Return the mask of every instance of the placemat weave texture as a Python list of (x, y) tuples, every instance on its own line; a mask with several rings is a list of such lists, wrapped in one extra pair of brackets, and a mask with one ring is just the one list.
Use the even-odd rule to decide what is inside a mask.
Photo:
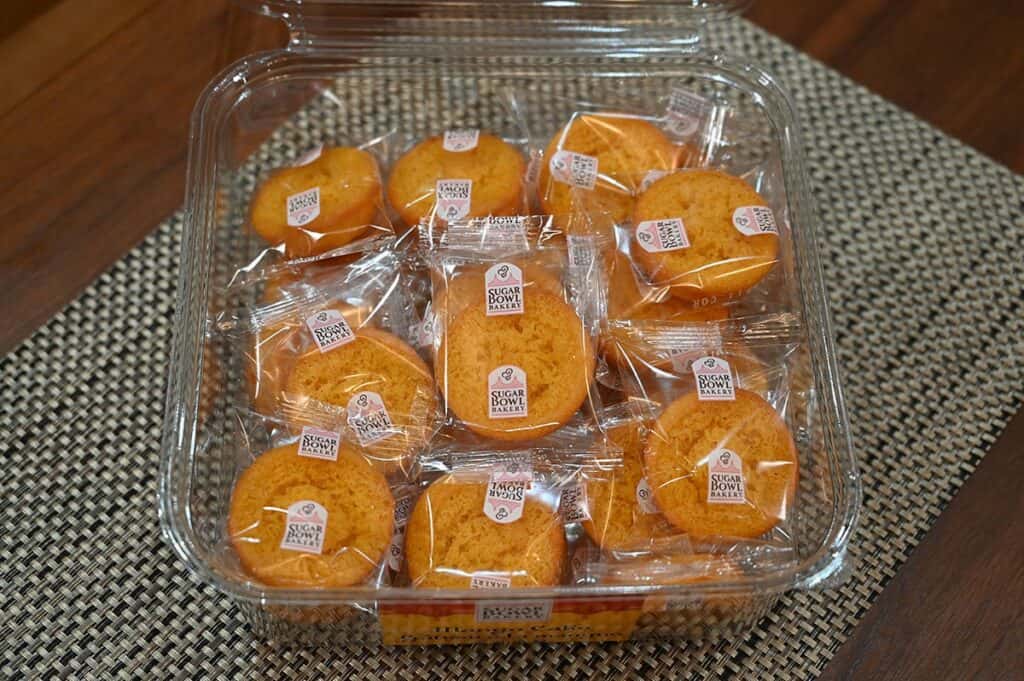
[(1024, 361), (1024, 180), (738, 18), (715, 27), (711, 42), (761, 65), (781, 79), (798, 106), (821, 225), (821, 248), (837, 333), (836, 341), (864, 484), (864, 511), (853, 543), (854, 573), (845, 584), (828, 592), (787, 594), (758, 626), (740, 639), (703, 645), (658, 641), (606, 644), (486, 646), (401, 649), (278, 649), (250, 636), (242, 616), (216, 591), (193, 580), (160, 537), (155, 508), (157, 463), (182, 220), (173, 216), (56, 317), (0, 362), (0, 445), (4, 458), (0, 591), (0, 673), (13, 677), (129, 678), (272, 677), (478, 678), (671, 677), (702, 679), (809, 679), (818, 673), (984, 455), (1021, 401)]

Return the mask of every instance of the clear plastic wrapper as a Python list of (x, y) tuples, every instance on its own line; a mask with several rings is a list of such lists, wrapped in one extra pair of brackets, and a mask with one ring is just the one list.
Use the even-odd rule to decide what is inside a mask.
[(385, 473), (407, 471), (414, 455), (428, 443), (438, 422), (436, 389), (430, 370), (403, 336), (408, 327), (409, 307), (400, 285), (397, 253), (387, 248), (372, 248), (349, 263), (329, 268), (322, 263), (288, 264), (284, 269), (269, 270), (262, 292), (263, 302), (236, 314), (235, 325), (223, 324), (244, 355), (253, 407), (261, 412), (290, 418), (311, 410), (333, 410), (343, 417), (347, 433)]
[(326, 140), (312, 147), (285, 167), (274, 169), (261, 178), (250, 203), (249, 222), (254, 233), (264, 240), (269, 248), (289, 260), (327, 255), (358, 239), (373, 235), (393, 235), (395, 231), (384, 202), (383, 177), (396, 143), (396, 133), (389, 131), (369, 141), (359, 142), (344, 139)]
[(579, 413), (589, 415), (591, 424), (599, 404), (593, 381), (601, 311), (599, 287), (585, 285), (593, 281), (601, 260), (586, 253), (594, 246), (583, 241), (569, 248), (561, 230), (552, 227), (552, 218), (545, 216), (523, 217), (496, 228), (492, 218), (450, 225), (443, 237), (436, 240), (424, 232), (432, 268), (435, 341), (434, 370), (447, 415), (448, 433), (457, 438), (512, 442), (535, 441), (562, 428)]
[(615, 107), (610, 103), (601, 104), (581, 102), (570, 104), (577, 110), (546, 144), (538, 179), (538, 195), (542, 212), (560, 215), (606, 213), (617, 223), (625, 223), (631, 220), (636, 197), (649, 182), (680, 167), (692, 164), (697, 157), (694, 149), (673, 139), (663, 128), (663, 122), (657, 115), (634, 106)]
[[(510, 108), (506, 117), (510, 122), (501, 131), (469, 127), (452, 128), (408, 146), (390, 169), (386, 191), (388, 201), (404, 228), (414, 230), (423, 222), (441, 232), (449, 222), (492, 216), (513, 216), (528, 213), (529, 191), (528, 169), (532, 154), (526, 139), (526, 131)], [(507, 98), (497, 95), (491, 103), (510, 107), (513, 103)]]
[(621, 461), (610, 454), (599, 458), (588, 452), (577, 452), (493, 451), (439, 451), (422, 458), (421, 482), (427, 485), (417, 502), (407, 525), (405, 544), (408, 574), (413, 588), (499, 589), (554, 586), (563, 583), (567, 576), (568, 543), (565, 525), (579, 522), (586, 505), (580, 476), (584, 470), (617, 466)]
[(302, 588), (335, 588), (356, 585), (382, 585), (386, 578), (387, 552), (394, 533), (395, 498), (387, 478), (364, 455), (360, 447), (345, 438), (343, 423), (327, 413), (306, 412), (285, 420), (245, 410), (237, 410), (233, 441), (236, 447), (236, 471), (227, 518), (226, 536), (231, 551), (245, 574), (267, 586)]
[(788, 390), (786, 367), (799, 345), (800, 330), (787, 315), (754, 320), (699, 324), (635, 323), (627, 326), (617, 342), (622, 358), (623, 388), (644, 424), (643, 469), (653, 504), (665, 519), (699, 551), (713, 545), (718, 550), (742, 544), (762, 561), (791, 560), (795, 543), (793, 518), (799, 468), (796, 444), (785, 411)]

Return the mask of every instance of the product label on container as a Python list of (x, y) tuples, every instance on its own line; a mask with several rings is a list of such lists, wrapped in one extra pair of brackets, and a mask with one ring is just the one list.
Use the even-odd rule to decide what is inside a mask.
[(507, 589), (511, 588), (511, 578), (500, 574), (494, 573), (478, 572), (471, 575), (470, 589)]
[(735, 389), (730, 364), (725, 360), (711, 355), (693, 360), (692, 369), (696, 383), (698, 399), (702, 401), (730, 401), (735, 400)]
[(559, 509), (564, 523), (570, 523), (581, 522), (591, 519), (585, 485), (578, 482), (567, 486), (563, 489), (560, 499)]
[(598, 158), (564, 150), (560, 150), (555, 153), (550, 160), (549, 167), (552, 176), (556, 181), (566, 184), (590, 190), (594, 189), (598, 174)]
[(448, 222), (464, 218), (469, 214), (471, 205), (472, 181), (467, 179), (443, 179), (436, 182), (436, 215)]
[(288, 196), (286, 200), (286, 218), (288, 226), (300, 227), (309, 223), (320, 215), (320, 195), (319, 186), (299, 193)]
[(658, 513), (658, 509), (653, 500), (653, 493), (646, 478), (641, 478), (636, 487), (636, 497), (637, 503), (643, 513), (648, 514), (653, 514)]
[(292, 165), (294, 167), (298, 167), (306, 165), (316, 160), (321, 154), (324, 146), (320, 144), (314, 147), (303, 154), (294, 161)]
[(352, 396), (347, 405), (348, 423), (362, 446), (368, 446), (385, 439), (392, 435), (395, 431), (392, 421), (381, 397), (377, 392), (365, 391)]
[(484, 502), (483, 511), (488, 518), (500, 524), (508, 524), (516, 521), (521, 518), (525, 504), (526, 493), (532, 482), (532, 469), (524, 464), (496, 465), (490, 476)]
[(302, 430), (299, 441), (297, 455), (307, 457), (333, 461), (337, 460), (341, 437), (339, 433), (310, 426), (305, 426)]
[(772, 210), (764, 206), (746, 206), (735, 209), (732, 218), (733, 225), (739, 232), (747, 236), (754, 236), (767, 233), (778, 234), (778, 228)]
[(700, 95), (681, 88), (673, 88), (669, 95), (668, 114), (668, 122), (667, 126), (670, 131), (681, 136), (690, 136), (697, 132), (708, 108), (708, 100)]
[(462, 152), (472, 150), (477, 146), (479, 137), (479, 129), (454, 129), (445, 132), (443, 138), (443, 147), (446, 151), (453, 152)]
[(413, 503), (413, 497), (410, 495), (396, 499), (394, 517), (394, 533), (387, 554), (387, 561), (390, 568), (396, 572), (400, 570), (404, 549), (404, 534)]
[(669, 171), (655, 169), (647, 172), (641, 182), (640, 188), (640, 192), (646, 191), (651, 185), (669, 174)]
[(746, 502), (745, 485), (741, 459), (736, 453), (726, 449), (718, 449), (711, 453), (708, 465), (708, 503), (733, 504), (742, 504)]
[(314, 554), (321, 554), (325, 535), (327, 520), (327, 510), (316, 501), (304, 500), (293, 503), (287, 510), (286, 528), (279, 548)]
[(653, 220), (640, 222), (636, 228), (636, 238), (639, 245), (648, 252), (661, 252), (678, 250), (688, 248), (690, 244), (682, 218), (668, 218), (670, 219)]
[(497, 263), (485, 272), (486, 315), (491, 316), (523, 314), (524, 309), (523, 278), (521, 268), (511, 263)]
[(475, 621), (480, 623), (547, 622), (551, 616), (553, 601), (549, 599), (533, 599), (529, 600), (477, 601), (475, 609)]
[(526, 417), (528, 413), (527, 378), (525, 370), (513, 365), (504, 365), (493, 370), (488, 377), (488, 392), (489, 418), (494, 419)]
[(324, 353), (342, 346), (354, 340), (355, 336), (342, 313), (336, 310), (322, 310), (307, 318), (306, 323), (320, 352)]
[[(380, 616), (383, 642), (388, 645), (412, 645), (526, 641), (551, 642), (621, 641), (629, 638), (642, 611), (643, 598), (567, 598), (545, 599), (486, 601), (391, 603), (381, 603)], [(490, 584), (483, 588), (500, 589), (507, 587)], [(494, 576), (485, 576), (488, 582), (494, 580)], [(473, 580), (482, 579), (475, 574)]]

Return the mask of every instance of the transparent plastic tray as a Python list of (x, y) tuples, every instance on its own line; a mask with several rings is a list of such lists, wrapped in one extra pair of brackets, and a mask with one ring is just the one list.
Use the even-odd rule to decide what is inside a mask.
[[(646, 98), (682, 85), (741, 112), (724, 125), (723, 136), (743, 136), (745, 147), (771, 160), (783, 181), (766, 189), (766, 198), (791, 228), (780, 269), (792, 284), (795, 309), (805, 330), (812, 380), (810, 425), (795, 434), (800, 454), (801, 477), (795, 513), (796, 560), (716, 580), (675, 586), (569, 586), (501, 591), (499, 606), (540, 606), (549, 613), (589, 611), (608, 615), (604, 622), (634, 618), (636, 625), (545, 628), (533, 622), (499, 625), (488, 640), (538, 639), (567, 640), (657, 635), (699, 636), (756, 620), (783, 590), (826, 587), (843, 576), (847, 543), (857, 516), (860, 492), (838, 374), (816, 242), (816, 221), (793, 108), (776, 81), (758, 66), (704, 51), (703, 28), (738, 3), (606, 2), (577, 3), (509, 2), (500, 3), (302, 2), (274, 0), (253, 5), (288, 22), (292, 40), (285, 49), (251, 56), (226, 69), (202, 94), (193, 113), (181, 268), (162, 448), (159, 503), (164, 536), (195, 575), (236, 600), (252, 617), (257, 632), (273, 637), (322, 636), (369, 642), (430, 642), (387, 629), (406, 616), (441, 617), (473, 611), (496, 595), (467, 590), (423, 592), (408, 588), (285, 589), (263, 586), (244, 575), (225, 545), (225, 518), (235, 472), (229, 406), (246, 398), (240, 362), (209, 333), (209, 324), (225, 303), (225, 288), (233, 272), (264, 246), (246, 227), (248, 204), (256, 183), (272, 167), (327, 139), (369, 139), (376, 130), (399, 129), (415, 138), (469, 123), (496, 130), (508, 127), (504, 109), (489, 105), (489, 95), (510, 87), (527, 99), (537, 136), (549, 135), (573, 113), (555, 92), (596, 101)], [(740, 598), (742, 616), (720, 617), (707, 603)], [(471, 631), (463, 636), (437, 636), (437, 643), (476, 640)]]

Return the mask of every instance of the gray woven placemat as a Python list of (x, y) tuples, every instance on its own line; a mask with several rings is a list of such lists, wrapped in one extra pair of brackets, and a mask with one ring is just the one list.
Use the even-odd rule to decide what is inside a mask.
[(155, 511), (155, 482), (181, 228), (180, 215), (169, 220), (1, 363), (0, 448), (4, 453), (0, 619), (0, 667), (5, 675), (72, 678), (246, 676), (284, 678), (323, 675), (399, 678), (575, 675), (807, 680), (819, 672), (984, 454), (1020, 403), (1024, 365), (1024, 180), (738, 19), (716, 28), (713, 42), (761, 64), (781, 78), (798, 103), (822, 226), (822, 250), (837, 330), (837, 344), (865, 487), (865, 509), (852, 548), (856, 569), (847, 584), (826, 593), (791, 593), (745, 637), (702, 647), (680, 642), (364, 650), (356, 649), (279, 650), (251, 637), (239, 613), (221, 595), (191, 579), (160, 538)]

